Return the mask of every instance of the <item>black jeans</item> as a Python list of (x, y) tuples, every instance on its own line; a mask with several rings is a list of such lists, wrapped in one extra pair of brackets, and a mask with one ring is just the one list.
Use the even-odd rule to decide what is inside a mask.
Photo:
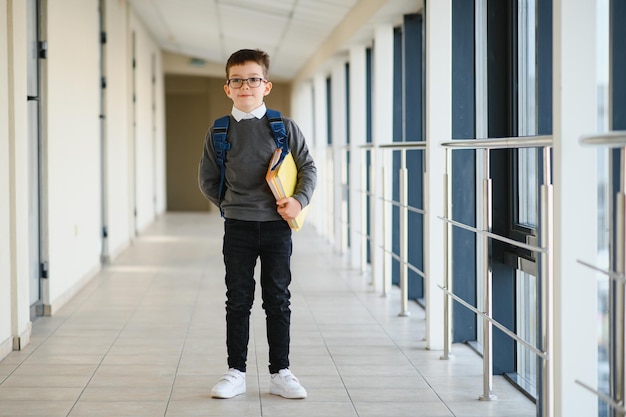
[(269, 347), (269, 373), (276, 373), (281, 369), (289, 367), (290, 326), (290, 292), (288, 288), (291, 281), (290, 260), (292, 249), (291, 229), (285, 221), (256, 222), (226, 219), (223, 246), (223, 252), (226, 271), (226, 311), (228, 366), (245, 372), (249, 337), (249, 318), (254, 299), (255, 289), (254, 271), (257, 259), (260, 258), (261, 266), (260, 282), (262, 291), (263, 306), (266, 316), (266, 328)]

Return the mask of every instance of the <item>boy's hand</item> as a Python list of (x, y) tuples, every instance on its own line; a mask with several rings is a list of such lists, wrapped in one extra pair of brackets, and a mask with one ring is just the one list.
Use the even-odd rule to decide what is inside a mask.
[(279, 200), (276, 202), (277, 206), (277, 210), (283, 219), (287, 221), (296, 218), (302, 209), (301, 205), (298, 200), (292, 197), (288, 197)]

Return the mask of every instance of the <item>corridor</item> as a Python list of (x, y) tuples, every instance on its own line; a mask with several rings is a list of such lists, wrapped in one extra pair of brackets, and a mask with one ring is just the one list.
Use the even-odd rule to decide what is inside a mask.
[(0, 416), (83, 417), (112, 416), (116, 417), (255, 416), (342, 417), (535, 416), (535, 405), (500, 377), (495, 377), (494, 388), (498, 401), (480, 402), (482, 361), (464, 345), (454, 345), (452, 361), (441, 361), (440, 352), (424, 350), (424, 313), (413, 303), (410, 317), (397, 317), (398, 293), (396, 287), (387, 298), (368, 290), (367, 277), (346, 267), (330, 246), (309, 227), (294, 235), (292, 302), (292, 369), (309, 392), (307, 400), (288, 400), (269, 395), (264, 315), (259, 302), (255, 303), (252, 319), (246, 394), (227, 401), (209, 398), (209, 390), (225, 369), (225, 342), (223, 266), (221, 256), (221, 220), (217, 214), (164, 214), (110, 265), (106, 267), (54, 317), (42, 317), (34, 323), (32, 342), (22, 351), (13, 352), (0, 363)]

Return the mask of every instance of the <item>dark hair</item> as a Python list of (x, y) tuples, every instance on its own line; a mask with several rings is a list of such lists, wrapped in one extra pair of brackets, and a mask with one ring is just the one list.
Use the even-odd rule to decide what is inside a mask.
[(254, 62), (258, 64), (262, 67), (263, 71), (263, 76), (267, 79), (269, 70), (270, 60), (269, 55), (265, 52), (259, 49), (251, 50), (253, 49), (242, 49), (235, 52), (231, 55), (227, 61), (226, 66), (226, 78), (228, 79), (229, 75), (229, 71), (232, 66), (241, 65), (245, 64), (247, 62)]

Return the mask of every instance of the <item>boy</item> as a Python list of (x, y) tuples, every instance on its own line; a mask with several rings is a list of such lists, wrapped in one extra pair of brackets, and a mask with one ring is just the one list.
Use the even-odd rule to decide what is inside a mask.
[(288, 287), (291, 281), (290, 260), (292, 249), (291, 230), (286, 221), (296, 217), (310, 201), (316, 182), (316, 168), (299, 127), (290, 118), (283, 118), (288, 138), (289, 147), (298, 168), (298, 180), (294, 196), (276, 201), (265, 180), (265, 175), (276, 144), (265, 113), (266, 109), (263, 98), (271, 92), (272, 84), (268, 79), (269, 57), (264, 51), (245, 49), (233, 53), (227, 61), (225, 93), (234, 102), (226, 138), (231, 147), (225, 158), (225, 179), (223, 196), (219, 195), (220, 169), (216, 162), (210, 130), (206, 136), (203, 153), (199, 168), (199, 184), (203, 195), (221, 209), (225, 218), (223, 252), (226, 274), (226, 335), (228, 371), (212, 389), (211, 395), (216, 398), (231, 398), (246, 392), (245, 374), (249, 333), (249, 318), (255, 291), (254, 271), (257, 258), (261, 261), (260, 281), (269, 348), (270, 393), (287, 398), (306, 398), (307, 392), (289, 370), (290, 319), (290, 293)]

